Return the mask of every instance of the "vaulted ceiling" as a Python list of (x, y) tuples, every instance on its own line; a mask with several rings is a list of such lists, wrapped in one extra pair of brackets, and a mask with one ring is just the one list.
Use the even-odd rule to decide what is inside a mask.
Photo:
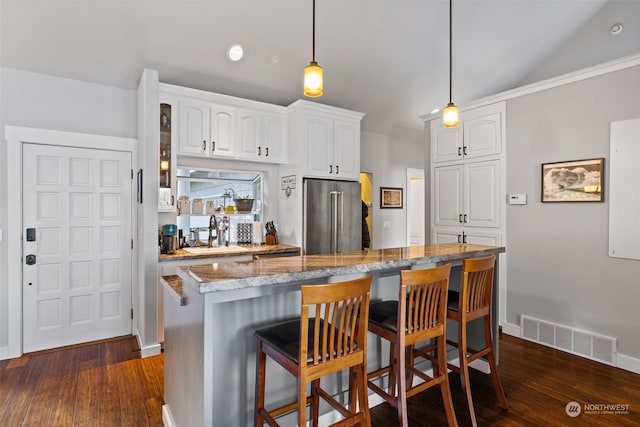
[[(158, 69), (161, 81), (191, 87), (283, 105), (302, 97), (302, 72), (311, 59), (312, 0), (167, 0), (3, 1), (0, 7), (1, 38), (0, 63), (4, 66), (131, 89), (136, 87), (143, 68)], [(418, 116), (448, 103), (449, 51), (448, 39), (449, 3), (445, 0), (316, 0), (316, 58), (325, 72), (325, 94), (314, 101), (364, 112), (363, 130), (413, 137), (421, 132), (422, 124)], [(615, 0), (453, 0), (453, 98), (459, 104), (518, 86)], [(226, 57), (226, 49), (234, 43), (242, 43), (246, 55), (240, 62), (232, 63)], [(569, 64), (564, 72), (590, 64)], [(601, 37), (610, 37), (608, 23)]]

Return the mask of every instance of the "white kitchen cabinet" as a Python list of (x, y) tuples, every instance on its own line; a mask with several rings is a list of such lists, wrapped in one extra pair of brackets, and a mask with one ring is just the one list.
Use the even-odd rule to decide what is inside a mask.
[(302, 175), (307, 177), (350, 180), (358, 180), (360, 171), (360, 124), (363, 114), (304, 101), (298, 101), (291, 105), (291, 114), (289, 118), (290, 130), (289, 140), (291, 144), (298, 143), (301, 139), (304, 147), (300, 152), (297, 147), (291, 146), (290, 153), (298, 151), (303, 159)]
[(501, 246), (502, 244), (501, 234), (499, 230), (465, 229), (461, 227), (456, 228), (452, 227), (444, 227), (442, 228), (435, 228), (432, 232), (432, 243), (463, 243), (483, 245), (494, 246)]
[(432, 162), (457, 161), (501, 154), (502, 148), (502, 132), (501, 121), (502, 111), (493, 111), (484, 107), (482, 109), (470, 110), (460, 114), (460, 125), (454, 128), (444, 128), (441, 123), (436, 120), (431, 122), (431, 150)]
[(237, 130), (237, 155), (239, 159), (269, 163), (286, 163), (287, 159), (287, 151), (286, 140), (287, 134), (286, 117), (284, 114), (280, 114), (255, 110), (243, 110), (238, 111)]
[(180, 125), (179, 150), (180, 154), (196, 155), (212, 157), (235, 157), (235, 109), (231, 107), (191, 98), (181, 98), (180, 103)]
[(494, 227), (500, 227), (501, 222), (500, 209), (500, 160), (491, 160), (490, 161), (474, 162), (435, 167), (433, 171), (433, 220), (434, 226)]

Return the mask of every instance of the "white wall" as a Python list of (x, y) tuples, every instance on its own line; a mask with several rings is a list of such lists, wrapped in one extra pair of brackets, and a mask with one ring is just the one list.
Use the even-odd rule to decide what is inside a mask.
[[(415, 141), (403, 140), (390, 136), (362, 131), (361, 138), (361, 171), (373, 174), (373, 233), (372, 240), (373, 249), (406, 246), (406, 168), (424, 169), (424, 141), (421, 137)], [(403, 209), (380, 209), (380, 186), (403, 188)], [(384, 228), (385, 221), (389, 224), (389, 228)], [(429, 188), (431, 184), (427, 182), (425, 186)]]
[[(640, 65), (630, 68), (508, 100), (507, 105), (507, 193), (528, 193), (528, 204), (523, 206), (511, 205), (507, 207), (507, 279), (507, 323), (519, 324), (521, 314), (583, 330), (618, 338), (618, 353), (640, 361), (640, 342), (637, 329), (640, 322), (637, 305), (640, 300), (640, 261), (608, 258), (608, 184), (609, 130), (611, 122), (640, 117), (640, 98), (637, 90), (640, 86)], [(541, 163), (594, 158), (605, 157), (604, 203), (540, 203)]]
[[(17, 224), (7, 224), (7, 215), (6, 206), (10, 203), (19, 203), (19, 201), (7, 200), (7, 171), (6, 159), (7, 149), (4, 132), (6, 125), (11, 125), (134, 138), (136, 137), (136, 92), (132, 91), (74, 80), (21, 71), (9, 68), (0, 68), (0, 85), (2, 89), (0, 101), (0, 131), (2, 135), (0, 146), (0, 227), (5, 235), (8, 227), (20, 226)], [(7, 320), (7, 241), (0, 242), (0, 350), (7, 346), (8, 327)]]

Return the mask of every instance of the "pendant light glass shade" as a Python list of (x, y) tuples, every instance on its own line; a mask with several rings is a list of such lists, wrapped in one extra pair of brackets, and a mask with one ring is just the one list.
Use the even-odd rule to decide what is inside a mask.
[(305, 68), (304, 75), (304, 95), (310, 97), (320, 97), (323, 93), (323, 71), (321, 67), (315, 61), (311, 61), (309, 65)]
[(443, 109), (443, 123), (445, 128), (456, 127), (459, 123), (459, 114), (458, 107), (451, 102)]

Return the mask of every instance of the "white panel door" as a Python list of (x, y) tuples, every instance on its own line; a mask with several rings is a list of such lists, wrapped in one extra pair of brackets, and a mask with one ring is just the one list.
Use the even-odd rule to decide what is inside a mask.
[[(31, 144), (24, 144), (23, 155), (23, 301), (23, 351), (28, 352), (131, 334), (131, 280), (132, 275), (131, 222), (131, 154), (123, 152)], [(27, 255), (35, 255), (35, 263), (27, 264)], [(29, 238), (28, 229), (35, 229), (35, 240)]]
[(487, 161), (467, 164), (464, 167), (464, 198), (463, 221), (465, 226), (482, 227), (500, 227), (500, 219), (500, 161), (498, 160)]
[(335, 135), (334, 140), (335, 147), (334, 152), (334, 174), (336, 178), (347, 179), (358, 179), (360, 171), (360, 120), (352, 121), (336, 120), (334, 128)]
[(458, 226), (460, 225), (463, 212), (463, 195), (462, 191), (463, 169), (463, 165), (453, 165), (434, 168), (433, 175), (434, 194), (433, 196), (434, 204), (432, 208), (434, 212), (433, 219), (435, 225), (445, 225)]

